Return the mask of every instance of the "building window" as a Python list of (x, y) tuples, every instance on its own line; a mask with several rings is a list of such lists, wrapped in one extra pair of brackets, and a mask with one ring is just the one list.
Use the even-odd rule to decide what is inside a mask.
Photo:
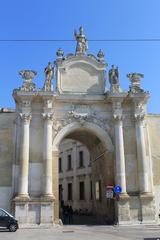
[(84, 182), (80, 182), (79, 185), (79, 198), (80, 200), (84, 200), (85, 199), (85, 195)]
[(63, 199), (63, 191), (62, 184), (60, 184), (59, 187), (59, 200), (62, 201)]
[(68, 183), (68, 200), (72, 200), (72, 183)]
[(92, 181), (90, 181), (90, 199), (92, 200), (93, 199), (92, 190)]
[(69, 154), (68, 157), (68, 170), (72, 170), (72, 161), (71, 154)]
[(62, 158), (59, 158), (59, 172), (62, 172)]
[(80, 168), (84, 167), (84, 162), (83, 151), (80, 151), (79, 154), (79, 166)]

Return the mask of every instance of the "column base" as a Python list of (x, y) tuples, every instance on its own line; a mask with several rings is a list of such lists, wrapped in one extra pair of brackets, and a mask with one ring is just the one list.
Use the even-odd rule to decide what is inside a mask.
[(18, 194), (13, 200), (17, 202), (19, 201), (21, 202), (25, 201), (23, 202), (28, 201), (30, 200), (30, 198), (28, 194)]
[(44, 201), (51, 201), (55, 200), (55, 198), (53, 194), (45, 194), (41, 196), (41, 200)]
[(18, 221), (21, 225), (21, 223), (27, 224), (28, 220), (28, 204), (30, 199), (28, 195), (21, 194), (17, 196), (13, 199), (13, 205), (14, 209), (15, 217)]
[(126, 193), (122, 193), (118, 196), (120, 196), (120, 199), (125, 200), (126, 198), (126, 200), (130, 198), (130, 196)]
[(40, 220), (40, 224), (53, 224), (54, 222), (54, 215), (53, 211), (54, 205), (53, 198), (52, 200), (45, 202), (47, 201), (41, 202), (41, 207), (40, 205), (41, 211)]
[(140, 194), (139, 198), (140, 196), (141, 212), (141, 219), (142, 223), (155, 223), (156, 221), (156, 217), (155, 200), (153, 194), (149, 192), (144, 192), (146, 193), (140, 193)]
[(154, 197), (152, 193), (150, 192), (141, 192), (140, 195), (141, 200), (143, 198), (153, 199)]
[(117, 211), (118, 217), (117, 215), (118, 219), (118, 224), (122, 224), (122, 225), (126, 223), (130, 222), (131, 218), (130, 213), (130, 205), (129, 200), (130, 198), (128, 194), (124, 193), (125, 194), (120, 194), (120, 198), (118, 202), (117, 203)]
[(21, 196), (17, 196), (17, 197), (13, 199), (13, 205), (16, 219), (18, 220), (19, 224), (24, 225), (22, 226), (33, 225), (43, 225), (41, 224), (48, 225), (53, 225), (54, 223), (54, 210), (53, 212), (54, 206), (54, 202), (53, 195), (51, 196), (47, 196), (49, 195), (38, 198), (25, 198)]
[(120, 195), (120, 198), (116, 205), (117, 209), (117, 216), (118, 224), (122, 225), (135, 224), (156, 224), (156, 218), (155, 201), (154, 197), (152, 193), (141, 193), (141, 194), (137, 192), (138, 193), (129, 193), (129, 197), (125, 194)]

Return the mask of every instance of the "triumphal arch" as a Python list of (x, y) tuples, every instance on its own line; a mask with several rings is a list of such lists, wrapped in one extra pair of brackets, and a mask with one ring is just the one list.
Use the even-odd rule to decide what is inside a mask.
[[(159, 202), (155, 204), (155, 197), (153, 175), (153, 165), (151, 149), (149, 130), (149, 118), (146, 112), (146, 105), (150, 94), (141, 88), (141, 81), (143, 75), (135, 72), (127, 74), (130, 86), (127, 92), (121, 89), (118, 68), (113, 65), (109, 72), (109, 80), (106, 85), (106, 69), (107, 65), (104, 59), (104, 54), (101, 49), (97, 55), (87, 54), (88, 44), (82, 26), (75, 35), (77, 46), (74, 54), (65, 55), (62, 49), (57, 50), (57, 58), (53, 65), (50, 61), (45, 69), (45, 79), (43, 88), (38, 89), (34, 83), (35, 71), (29, 70), (19, 71), (23, 81), (22, 87), (14, 90), (13, 94), (16, 104), (16, 109), (12, 118), (14, 124), (13, 133), (13, 151), (11, 193), (11, 207), (21, 224), (53, 224), (59, 223), (58, 171), (59, 145), (66, 138), (76, 139), (86, 145), (90, 153), (92, 170), (93, 208), (95, 216), (103, 219), (107, 216), (121, 224), (155, 222)], [(106, 200), (106, 187), (119, 185), (122, 190), (117, 199)]]

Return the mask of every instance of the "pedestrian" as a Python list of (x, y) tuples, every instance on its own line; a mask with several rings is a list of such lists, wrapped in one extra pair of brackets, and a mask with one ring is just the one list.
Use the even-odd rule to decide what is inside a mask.
[(69, 220), (68, 219), (68, 212), (69, 206), (68, 205), (66, 206), (64, 205), (62, 209), (62, 213), (63, 221), (62, 219), (63, 223), (64, 224), (68, 224)]
[(69, 206), (68, 211), (68, 216), (69, 224), (73, 224), (73, 211), (72, 206)]

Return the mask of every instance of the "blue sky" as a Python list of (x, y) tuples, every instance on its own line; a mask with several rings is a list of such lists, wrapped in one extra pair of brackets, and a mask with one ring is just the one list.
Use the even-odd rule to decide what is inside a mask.
[[(79, 1), (73, 0), (61, 0), (57, 1), (53, 0), (7, 0), (9, 1), (0, 0), (0, 40), (9, 39), (51, 39), (74, 40), (73, 31), (83, 25), (87, 39), (131, 39), (160, 38), (160, 0), (83, 0)], [(89, 42), (89, 48), (88, 53), (97, 54), (100, 48), (105, 52), (105, 58), (108, 65), (107, 73), (112, 64), (119, 66), (121, 87), (126, 91), (129, 87), (129, 82), (125, 75), (130, 72), (138, 72), (143, 73), (145, 77), (142, 81), (142, 87), (150, 92), (151, 97), (148, 104), (148, 112), (153, 113), (160, 113), (159, 99), (160, 91), (160, 42)], [(31, 69), (36, 70), (38, 74), (34, 81), (38, 87), (42, 87), (44, 79), (44, 69), (49, 61), (54, 61), (56, 57), (55, 53), (60, 46), (66, 53), (75, 52), (75, 42), (0, 42), (0, 107), (10, 107), (14, 108), (15, 106), (12, 96), (13, 89), (22, 85), (22, 81), (17, 72), (22, 69)]]

